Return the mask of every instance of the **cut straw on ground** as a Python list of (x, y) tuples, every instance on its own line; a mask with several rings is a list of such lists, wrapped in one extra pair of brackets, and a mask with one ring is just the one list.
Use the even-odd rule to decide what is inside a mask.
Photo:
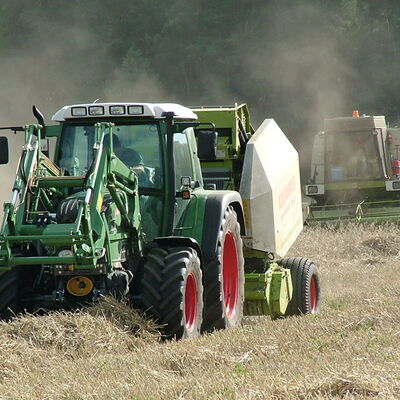
[(10, 323), (0, 323), (0, 399), (62, 399), (66, 400), (93, 399), (343, 399), (399, 399), (400, 394), (400, 230), (396, 225), (376, 226), (359, 226), (351, 225), (337, 229), (306, 228), (290, 252), (290, 256), (306, 256), (313, 259), (320, 267), (323, 301), (321, 315), (290, 318), (272, 321), (267, 317), (247, 317), (241, 329), (215, 332), (193, 340), (161, 341), (155, 324), (145, 319), (126, 305), (109, 299), (96, 306), (76, 312), (57, 312), (42, 316), (20, 316)]

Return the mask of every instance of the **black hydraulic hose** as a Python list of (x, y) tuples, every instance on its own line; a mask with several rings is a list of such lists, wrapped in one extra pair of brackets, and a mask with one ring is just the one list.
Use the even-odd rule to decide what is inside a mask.
[(93, 171), (95, 162), (95, 157), (93, 157), (93, 159), (90, 165), (88, 170), (85, 175), (82, 184), (82, 190), (84, 189), (89, 179), (89, 178)]
[(23, 164), (24, 164), (25, 159), (27, 152), (28, 151), (24, 149), (21, 157), (21, 161), (19, 165), (19, 171), (22, 180), (25, 186), (27, 185), (27, 177), (26, 177)]
[(175, 167), (174, 162), (173, 139), (173, 122), (174, 112), (167, 112), (162, 115), (166, 117), (167, 130), (167, 172), (168, 176), (167, 199), (167, 229), (166, 236), (172, 236), (173, 232), (174, 219), (175, 211), (175, 197), (176, 193), (175, 188)]

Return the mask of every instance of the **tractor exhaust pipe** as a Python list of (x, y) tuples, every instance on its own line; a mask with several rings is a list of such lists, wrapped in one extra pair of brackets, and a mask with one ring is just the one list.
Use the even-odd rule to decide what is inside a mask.
[(32, 107), (33, 114), (37, 120), (39, 125), (40, 125), (44, 127), (45, 125), (45, 121), (44, 116), (38, 108), (34, 105)]

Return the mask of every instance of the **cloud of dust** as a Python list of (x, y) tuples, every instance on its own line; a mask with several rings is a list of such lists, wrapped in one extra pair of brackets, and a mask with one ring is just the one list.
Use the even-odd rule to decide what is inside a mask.
[[(74, 26), (59, 26), (50, 31), (40, 27), (48, 26), (44, 23), (29, 37), (29, 42), (21, 49), (14, 49), (8, 54), (3, 56), (0, 66), (0, 73), (2, 77), (0, 84), (0, 126), (24, 125), (28, 123), (37, 123), (32, 113), (32, 105), (35, 104), (44, 113), (47, 123), (51, 123), (51, 117), (55, 111), (65, 104), (78, 101), (91, 101), (102, 95), (94, 90), (89, 93), (82, 91), (88, 81), (96, 81), (97, 77), (108, 66), (98, 66), (97, 59), (105, 57), (104, 52), (96, 46), (96, 40), (90, 33)], [(11, 197), (11, 190), (15, 177), (15, 173), (24, 139), (24, 133), (18, 131), (16, 135), (9, 131), (1, 131), (0, 134), (9, 137), (10, 161), (8, 165), (0, 166), (0, 183), (3, 189), (0, 194), (0, 202), (9, 201)]]
[[(55, 111), (67, 104), (90, 102), (100, 98), (101, 101), (123, 100), (154, 101), (172, 101), (161, 90), (160, 82), (144, 69), (139, 67), (132, 72), (124, 63), (115, 69), (110, 53), (110, 47), (102, 46), (96, 34), (81, 24), (55, 24), (40, 17), (36, 27), (27, 38), (27, 42), (20, 48), (10, 50), (9, 54), (3, 56), (0, 68), (1, 79), (0, 84), (0, 126), (24, 125), (28, 123), (37, 123), (32, 113), (32, 105), (36, 104), (45, 116), (47, 123), (51, 124), (51, 118)], [(0, 135), (7, 136), (9, 140), (10, 158), (9, 164), (0, 166), (0, 183), (3, 189), (0, 194), (0, 203), (11, 200), (11, 191), (19, 158), (24, 140), (23, 131), (15, 134), (10, 131), (0, 131)]]
[[(328, 117), (351, 115), (352, 108), (357, 108), (358, 88), (363, 87), (362, 77), (358, 77), (352, 61), (352, 44), (346, 42), (346, 28), (336, 29), (343, 18), (337, 16), (347, 2), (282, 1), (258, 2), (258, 7), (238, 3), (237, 11), (223, 4), (209, 3), (213, 14), (227, 17), (215, 19), (205, 17), (201, 3), (195, 0), (189, 2), (175, 2), (175, 19), (146, 3), (129, 5), (135, 11), (128, 16), (135, 16), (144, 13), (153, 13), (154, 26), (147, 28), (148, 18), (139, 19), (133, 27), (117, 7), (128, 4), (119, 0), (114, 8), (104, 12), (104, 6), (98, 5), (91, 13), (92, 2), (88, 2), (82, 17), (69, 15), (55, 9), (45, 15), (29, 10), (34, 23), (24, 37), (25, 41), (3, 55), (0, 65), (0, 126), (34, 122), (31, 112), (31, 104), (36, 104), (49, 120), (54, 112), (65, 104), (95, 101), (154, 101), (177, 102), (189, 105), (222, 105), (245, 102), (249, 104), (253, 124), (256, 128), (265, 118), (274, 118), (300, 153), (303, 169), (308, 169), (312, 136), (323, 127), (323, 120)], [(9, 166), (0, 166), (2, 184), (7, 188), (0, 196), (0, 201), (7, 199), (21, 142), (20, 135), (7, 134), (12, 140), (12, 161)], [(149, 49), (135, 39), (154, 33), (153, 48)], [(110, 43), (101, 36), (108, 32), (118, 32), (122, 37), (107, 36)], [(119, 18), (112, 30), (106, 23)], [(179, 12), (195, 17), (179, 19)], [(129, 35), (133, 39), (131, 50), (122, 39), (129, 43)], [(375, 97), (373, 89), (364, 104)], [(356, 8), (345, 12), (356, 14)], [(106, 20), (98, 21), (99, 15)]]
[(172, 102), (171, 96), (167, 95), (160, 80), (151, 70), (150, 66), (144, 62), (141, 53), (132, 49), (128, 51), (121, 65), (116, 67), (109, 78), (105, 83), (103, 92), (106, 99), (121, 101), (154, 102)]
[(249, 20), (244, 20), (232, 30), (232, 36), (221, 59), (236, 59), (235, 69), (229, 70), (229, 63), (225, 72), (234, 77), (228, 86), (225, 77), (202, 72), (201, 78), (204, 82), (208, 99), (217, 104), (231, 104), (235, 102), (245, 102), (249, 104), (254, 127), (256, 127), (266, 118), (274, 118), (299, 152), (303, 169), (308, 171), (312, 139), (317, 132), (322, 129), (324, 119), (329, 117), (351, 115), (353, 107), (350, 94), (353, 87), (348, 83), (356, 80), (356, 72), (350, 61), (347, 52), (349, 44), (343, 42), (344, 35), (334, 25), (334, 13), (312, 1), (307, 2), (279, 2), (279, 6), (267, 5), (261, 7), (257, 16), (249, 15)]

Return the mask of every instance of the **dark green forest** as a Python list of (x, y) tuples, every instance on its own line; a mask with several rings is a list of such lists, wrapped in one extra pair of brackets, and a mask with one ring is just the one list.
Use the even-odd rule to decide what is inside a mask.
[(323, 118), (350, 115), (353, 109), (359, 109), (360, 113), (385, 115), (392, 126), (400, 121), (400, 71), (400, 0), (107, 0), (2, 0), (0, 4), (0, 39), (1, 59), (0, 124), (31, 122), (30, 109), (32, 104), (38, 105), (49, 119), (54, 111), (66, 104), (94, 101), (154, 101), (177, 102), (187, 105), (222, 105), (245, 102), (249, 104), (255, 127), (266, 117), (275, 119), (301, 153), (304, 162), (311, 137), (322, 126)]

